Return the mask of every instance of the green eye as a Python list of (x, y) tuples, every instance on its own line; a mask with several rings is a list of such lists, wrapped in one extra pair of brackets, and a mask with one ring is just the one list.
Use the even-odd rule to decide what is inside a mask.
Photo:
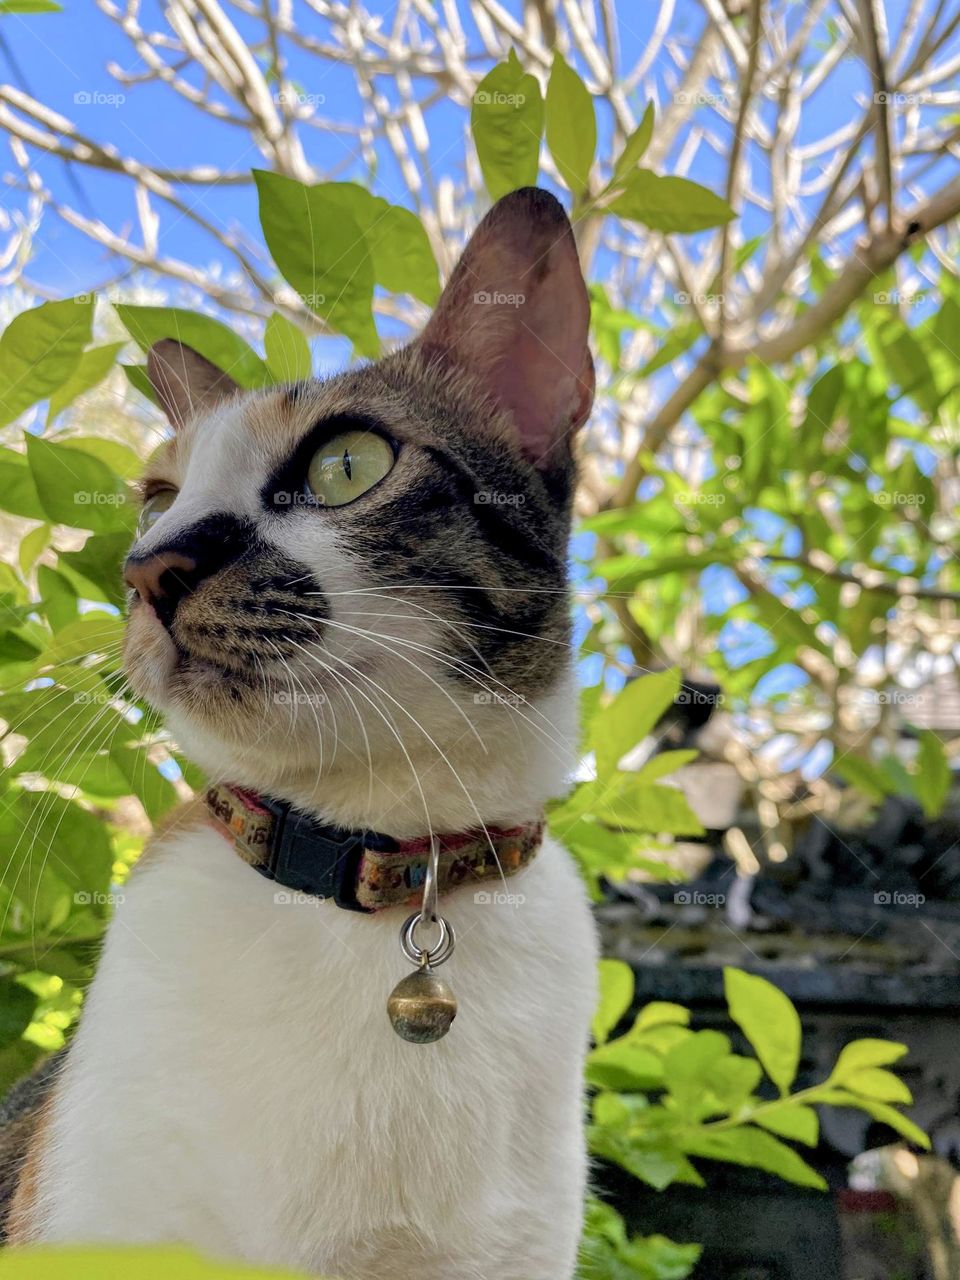
[(383, 437), (371, 431), (354, 430), (338, 434), (325, 443), (312, 457), (307, 474), (307, 486), (320, 505), (339, 506), (350, 503), (371, 489), (385, 477), (393, 467), (395, 460), (393, 449)]
[(158, 491), (145, 501), (141, 510), (137, 530), (138, 536), (143, 536), (153, 525), (161, 515), (171, 507), (177, 496), (177, 491), (172, 489), (164, 489)]

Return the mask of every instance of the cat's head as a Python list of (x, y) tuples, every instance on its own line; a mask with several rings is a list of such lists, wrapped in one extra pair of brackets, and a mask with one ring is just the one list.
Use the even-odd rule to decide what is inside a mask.
[(569, 222), (554, 197), (532, 188), (503, 198), (478, 226), (421, 337), (389, 357), (331, 378), (248, 392), (195, 352), (171, 340), (156, 344), (147, 358), (150, 378), (176, 433), (154, 456), (144, 480), (141, 531), (125, 567), (132, 598), (124, 662), (132, 685), (167, 718), (180, 745), (213, 775), (310, 805), (334, 821), (411, 833), (423, 830), (425, 810), (437, 830), (526, 817), (561, 784), (574, 746), (566, 561), (573, 482), (572, 436), (591, 410), (594, 371), (587, 344), (589, 306)]

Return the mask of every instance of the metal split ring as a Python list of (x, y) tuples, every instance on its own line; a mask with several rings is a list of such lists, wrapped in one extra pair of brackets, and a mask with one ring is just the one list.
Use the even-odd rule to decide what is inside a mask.
[(427, 949), (418, 946), (414, 937), (417, 926), (424, 922), (422, 912), (418, 911), (410, 915), (402, 926), (400, 936), (401, 947), (406, 957), (415, 965), (436, 967), (444, 963), (454, 950), (455, 936), (453, 928), (442, 916), (436, 915), (431, 923), (435, 923), (439, 930), (439, 938), (435, 946)]

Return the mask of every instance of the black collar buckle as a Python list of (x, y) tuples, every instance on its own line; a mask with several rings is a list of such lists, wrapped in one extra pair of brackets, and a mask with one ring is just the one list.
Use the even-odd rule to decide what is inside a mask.
[(257, 868), (263, 875), (288, 889), (335, 902), (338, 907), (358, 911), (366, 910), (356, 900), (356, 881), (364, 848), (368, 845), (377, 845), (382, 838), (323, 824), (283, 802), (261, 796), (260, 802), (271, 814), (273, 821), (266, 863)]

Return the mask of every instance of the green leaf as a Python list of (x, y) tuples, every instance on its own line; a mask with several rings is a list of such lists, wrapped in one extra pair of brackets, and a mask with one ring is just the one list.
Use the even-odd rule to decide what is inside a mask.
[(38, 401), (46, 399), (70, 377), (90, 339), (93, 310), (92, 297), (46, 303), (15, 316), (0, 337), (0, 426), (5, 425)]
[(830, 1084), (844, 1084), (849, 1076), (865, 1068), (887, 1066), (899, 1060), (908, 1053), (908, 1047), (900, 1043), (884, 1040), (866, 1038), (853, 1041), (843, 1047), (829, 1079)]
[(932, 1147), (929, 1137), (912, 1121), (893, 1106), (843, 1089), (830, 1089), (819, 1092), (818, 1101), (836, 1106), (847, 1106), (864, 1111), (879, 1122), (886, 1125), (922, 1149), (928, 1150)]
[(20, 983), (3, 978), (0, 982), (0, 1046), (6, 1046), (18, 1040), (32, 1021), (37, 1002), (36, 996)]
[(0, 13), (27, 14), (62, 12), (63, 8), (56, 0), (0, 0)]
[(118, 767), (127, 784), (124, 794), (133, 794), (139, 799), (150, 821), (154, 823), (177, 802), (177, 792), (172, 783), (160, 773), (157, 767), (149, 760), (143, 747), (135, 747), (130, 744), (114, 742), (110, 750), (110, 758)]
[(617, 183), (624, 189), (605, 207), (623, 219), (639, 222), (651, 229), (668, 233), (673, 232), (690, 233), (722, 225), (734, 218), (734, 212), (725, 201), (697, 183), (681, 177), (656, 175), (651, 170), (639, 168), (626, 175)]
[[(46, 914), (55, 898), (60, 895), (69, 903), (93, 902), (106, 896), (113, 860), (106, 827), (95, 815), (74, 802), (65, 800), (50, 792), (23, 792), (18, 799), (16, 811), (26, 836), (19, 844), (21, 855), (28, 868), (21, 875), (19, 864), (15, 863), (11, 881), (21, 901), (33, 908), (34, 901), (42, 903)], [(58, 886), (62, 887), (63, 893), (58, 896)]]
[(800, 1055), (802, 1031), (799, 1016), (791, 1001), (775, 986), (761, 977), (728, 967), (724, 971), (724, 987), (730, 1015), (750, 1042), (769, 1077), (784, 1095), (788, 1092), (796, 1076)]
[(312, 361), (309, 345), (305, 336), (299, 328), (279, 313), (273, 313), (266, 322), (264, 340), (267, 365), (278, 382), (296, 382), (308, 379), (312, 376)]
[(629, 174), (643, 157), (652, 138), (655, 118), (654, 105), (650, 101), (645, 109), (644, 114), (638, 126), (626, 141), (623, 150), (615, 163), (611, 185), (619, 185)]
[(670, 1002), (653, 1001), (644, 1006), (638, 1016), (634, 1025), (634, 1031), (648, 1030), (657, 1027), (668, 1025), (688, 1026), (690, 1019), (690, 1011), (684, 1007)]
[(132, 530), (135, 520), (134, 509), (125, 486), (108, 466), (86, 452), (28, 434), (26, 438), (28, 459), (33, 479), (45, 516), (52, 522), (97, 532), (110, 532), (126, 529)]
[(130, 385), (155, 406), (160, 407), (159, 401), (150, 381), (146, 367), (138, 365), (131, 365), (122, 363), (121, 367)]
[(587, 1130), (591, 1154), (621, 1166), (634, 1176), (657, 1190), (661, 1190), (676, 1182), (703, 1187), (703, 1180), (681, 1151), (670, 1148), (657, 1138), (657, 1145), (643, 1145), (619, 1128), (594, 1126)]
[(515, 52), (512, 48), (506, 62), (496, 65), (482, 80), (473, 98), (471, 112), (471, 129), (486, 187), (492, 199), (496, 200), (516, 189), (536, 184), (539, 167), (539, 153), (544, 124), (544, 106), (538, 81), (535, 77), (524, 72)]
[(566, 186), (577, 197), (587, 190), (597, 142), (596, 118), (592, 96), (575, 70), (569, 66), (560, 53), (555, 53), (545, 99), (546, 140), (551, 153)]
[(792, 1103), (786, 1102), (751, 1116), (751, 1122), (780, 1137), (799, 1142), (811, 1147), (816, 1147), (819, 1139), (819, 1118), (814, 1108), (801, 1103)]
[(40, 606), (54, 633), (76, 619), (78, 611), (76, 594), (68, 580), (55, 570), (46, 565), (40, 565), (37, 572), (38, 589), (40, 594)]
[(695, 1244), (677, 1244), (660, 1235), (628, 1237), (622, 1218), (612, 1209), (598, 1200), (592, 1199), (588, 1201), (577, 1272), (578, 1280), (687, 1280), (700, 1256), (700, 1246)]
[(80, 396), (102, 382), (114, 365), (118, 352), (123, 348), (124, 343), (114, 343), (84, 351), (67, 379), (50, 397), (47, 419), (48, 426), (60, 413)]
[(274, 380), (264, 361), (232, 330), (211, 316), (179, 308), (115, 304), (115, 309), (121, 321), (135, 343), (146, 353), (155, 342), (165, 338), (179, 341), (195, 350), (243, 387), (254, 388), (271, 385)]
[[(126, 590), (122, 580), (122, 566), (131, 545), (131, 537), (128, 532), (95, 535), (87, 539), (82, 548), (72, 551), (59, 553), (58, 566), (61, 570), (74, 571), (99, 590), (100, 595), (95, 596), (121, 608), (125, 604)], [(77, 594), (88, 595), (86, 591), (79, 589)]]
[(132, 449), (120, 441), (104, 436), (80, 436), (72, 435), (54, 438), (52, 442), (68, 444), (70, 448), (78, 449), (99, 459), (124, 480), (137, 480), (145, 469), (143, 459)]
[(617, 959), (600, 959), (599, 966), (600, 1001), (592, 1022), (593, 1038), (598, 1045), (606, 1042), (610, 1033), (628, 1010), (632, 1001), (634, 989), (634, 975), (629, 965)]
[(627, 773), (618, 775), (616, 786), (607, 788), (605, 795), (596, 807), (596, 817), (623, 830), (690, 836), (703, 834), (703, 826), (691, 807), (683, 791), (671, 786), (648, 785), (638, 781), (637, 776)]
[(844, 1079), (844, 1086), (851, 1092), (880, 1102), (910, 1105), (913, 1101), (911, 1091), (898, 1077), (891, 1072), (879, 1067), (867, 1067), (847, 1074)]
[(943, 746), (938, 736), (930, 730), (925, 730), (920, 733), (917, 761), (917, 772), (914, 778), (916, 794), (927, 818), (935, 818), (940, 814), (946, 802), (952, 783), (952, 771)]
[(661, 778), (669, 776), (698, 757), (699, 753), (696, 749), (686, 749), (661, 752), (653, 757), (636, 772), (637, 781), (644, 783), (653, 783)]
[(800, 1186), (826, 1190), (827, 1184), (824, 1178), (807, 1164), (795, 1151), (767, 1132), (747, 1126), (742, 1128), (719, 1130), (704, 1128), (691, 1134), (684, 1141), (684, 1148), (689, 1154), (760, 1169)]
[(680, 688), (680, 672), (676, 669), (646, 675), (629, 682), (610, 704), (598, 713), (591, 730), (591, 742), (596, 758), (597, 776), (602, 779), (614, 771), (620, 759), (647, 736), (669, 707), (674, 703)]
[(344, 202), (331, 196), (323, 184), (310, 186), (278, 174), (254, 170), (259, 196), (259, 215), (264, 237), (279, 271), (299, 295), (304, 304), (327, 321), (333, 330), (347, 336), (363, 356), (379, 355), (379, 341), (372, 314), (374, 271), (373, 258), (359, 222), (344, 206)]
[[(654, 373), (671, 364), (688, 351), (703, 333), (701, 323), (697, 320), (689, 324), (674, 327), (667, 336), (663, 344), (645, 365), (635, 373), (635, 378), (639, 380), (650, 377)], [(681, 301), (680, 295), (676, 300)]]
[(43, 523), (23, 536), (20, 543), (18, 561), (22, 573), (26, 576), (49, 544), (51, 533), (51, 528), (49, 524)]
[(131, 1280), (211, 1280), (297, 1280), (292, 1272), (252, 1267), (238, 1263), (222, 1263), (207, 1261), (186, 1250), (155, 1247), (147, 1249), (109, 1248), (88, 1248), (73, 1249), (20, 1248), (0, 1254), (0, 1280)]
[(629, 1090), (647, 1090), (662, 1087), (664, 1078), (663, 1062), (657, 1054), (637, 1043), (628, 1034), (601, 1045), (590, 1052), (587, 1059), (586, 1078), (589, 1083), (599, 1088)]
[(857, 789), (870, 800), (879, 803), (889, 794), (893, 793), (894, 789), (889, 778), (880, 767), (861, 757), (848, 754), (836, 759), (831, 766), (831, 770)]
[(374, 283), (394, 293), (407, 293), (433, 307), (440, 295), (439, 277), (435, 258), (422, 223), (411, 211), (373, 195), (365, 188), (355, 183), (344, 182), (320, 184), (310, 190), (318, 191), (348, 216), (354, 219), (363, 234), (373, 268)]
[(682, 1112), (697, 1111), (706, 1103), (705, 1112), (715, 1111), (707, 1097), (714, 1074), (719, 1063), (730, 1055), (730, 1041), (724, 1034), (711, 1030), (703, 1030), (690, 1035), (673, 1047), (666, 1055), (663, 1062), (664, 1079), (670, 1095)]
[(8, 449), (0, 449), (0, 509), (25, 518), (46, 521), (47, 516), (39, 497), (26, 454), (18, 453)]

